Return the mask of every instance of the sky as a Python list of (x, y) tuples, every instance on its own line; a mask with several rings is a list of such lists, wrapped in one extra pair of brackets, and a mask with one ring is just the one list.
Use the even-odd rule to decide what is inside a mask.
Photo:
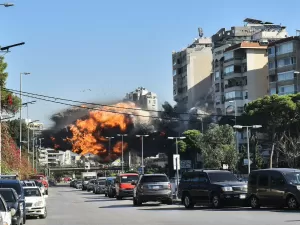
[[(161, 105), (164, 101), (172, 102), (172, 51), (184, 48), (198, 36), (197, 27), (203, 27), (204, 36), (209, 37), (222, 28), (230, 29), (231, 26), (242, 26), (245, 18), (253, 18), (287, 26), (289, 35), (296, 35), (296, 29), (300, 29), (298, 16), (300, 5), (300, 1), (296, 0), (275, 1), (267, 0), (262, 1), (256, 0), (249, 1), (227, 0), (206, 1), (202, 0), (154, 0), (150, 1), (132, 0), (117, 0), (113, 1), (93, 0), (86, 1), (78, 0), (53, 0), (49, 1), (29, 0), (11, 0), (16, 5), (8, 8), (0, 7), (1, 28), (0, 37), (0, 45), (5, 46), (25, 41), (23, 46), (12, 48), (10, 53), (5, 55), (5, 59), (8, 64), (7, 72), (9, 73), (7, 88), (19, 90), (21, 72), (31, 72), (29, 76), (23, 76), (22, 90), (28, 92), (80, 101), (104, 103), (121, 99), (129, 92), (141, 86), (158, 94)], [(67, 107), (56, 103), (51, 103), (38, 100), (35, 105), (29, 105), (29, 118), (43, 122), (46, 127), (52, 125), (49, 116)], [(23, 102), (33, 101), (29, 97), (24, 97)], [(83, 91), (88, 89), (92, 91)]]

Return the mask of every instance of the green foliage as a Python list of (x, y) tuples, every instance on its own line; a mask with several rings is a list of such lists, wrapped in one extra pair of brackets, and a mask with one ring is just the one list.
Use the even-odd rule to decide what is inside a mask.
[(189, 150), (195, 150), (200, 151), (200, 146), (201, 148), (200, 141), (202, 135), (200, 131), (196, 130), (188, 130), (183, 133), (186, 138), (184, 141), (186, 144), (186, 148)]
[(223, 164), (228, 164), (230, 169), (235, 169), (238, 161), (238, 154), (235, 148), (235, 137), (233, 128), (231, 126), (227, 125), (220, 126), (215, 124), (212, 124), (202, 137), (200, 142), (202, 152), (202, 156), (204, 161), (204, 166), (207, 168), (221, 168)]
[[(1, 101), (2, 111), (4, 111), (7, 113), (11, 113), (15, 114), (19, 109), (20, 105), (20, 98), (10, 92), (6, 90), (2, 90), (1, 93)], [(7, 67), (7, 63), (4, 62), (4, 57), (2, 56), (0, 56), (0, 84), (2, 88), (5, 88), (6, 86), (6, 82), (8, 75), (7, 71), (6, 73), (5, 71)], [(9, 98), (10, 95), (13, 103), (10, 105), (8, 100)]]
[(187, 146), (186, 142), (182, 141), (184, 140), (179, 140), (178, 142), (177, 140), (178, 147), (178, 151), (181, 152), (186, 152)]
[(257, 169), (262, 169), (263, 165), (264, 165), (264, 161), (262, 156), (257, 145), (255, 147), (255, 154), (254, 156), (255, 160), (253, 160)]
[[(6, 122), (8, 126), (8, 131), (13, 140), (17, 143), (17, 145), (19, 144), (20, 140), (20, 120), (11, 120)], [(23, 141), (27, 141), (28, 137), (28, 132), (26, 123), (23, 122), (22, 125), (22, 139)], [(26, 145), (25, 143), (24, 145)]]

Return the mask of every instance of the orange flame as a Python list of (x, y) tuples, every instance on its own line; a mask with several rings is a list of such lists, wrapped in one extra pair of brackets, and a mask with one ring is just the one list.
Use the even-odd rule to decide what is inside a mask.
[[(102, 154), (107, 152), (106, 147), (100, 142), (107, 142), (107, 139), (101, 135), (101, 130), (107, 128), (119, 128), (122, 132), (126, 131), (127, 127), (131, 123), (131, 119), (126, 115), (129, 111), (128, 108), (136, 108), (134, 103), (128, 102), (130, 103), (118, 103), (112, 106), (106, 106), (102, 107), (97, 110), (90, 111), (88, 119), (81, 120), (77, 120), (75, 124), (70, 126), (70, 131), (73, 133), (72, 138), (66, 138), (72, 145), (72, 150), (77, 153), (84, 155), (89, 153), (97, 155)], [(121, 143), (118, 142), (113, 148), (113, 153), (121, 153)], [(128, 144), (124, 143), (124, 148), (125, 150)]]
[[(122, 153), (122, 142), (120, 141), (118, 142), (117, 142), (113, 148), (113, 153), (120, 154)], [(128, 144), (127, 143), (123, 143), (123, 151), (127, 148)]]

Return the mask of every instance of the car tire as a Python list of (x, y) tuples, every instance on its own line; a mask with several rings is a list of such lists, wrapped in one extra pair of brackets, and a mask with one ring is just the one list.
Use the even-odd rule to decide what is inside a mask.
[(213, 194), (211, 199), (212, 205), (212, 207), (216, 209), (221, 208), (221, 200), (219, 196), (220, 195), (214, 194)]
[(287, 199), (287, 204), (286, 202), (288, 209), (294, 210), (299, 208), (299, 204), (297, 200), (294, 196), (289, 196)]
[(109, 194), (105, 193), (105, 197), (109, 196), (107, 195)]
[(45, 219), (47, 216), (47, 209), (46, 207), (44, 213), (41, 217), (40, 215), (40, 218)]
[(116, 196), (117, 201), (118, 200), (122, 200), (122, 197), (120, 196)]
[(133, 197), (133, 206), (137, 206), (137, 201), (135, 197)]
[(252, 209), (259, 209), (260, 207), (259, 200), (256, 196), (252, 195), (249, 200), (250, 201), (250, 205)]
[(162, 204), (171, 205), (173, 204), (173, 200), (171, 199), (168, 200), (164, 201), (163, 200)]
[(136, 197), (136, 200), (137, 206), (141, 206), (143, 202), (142, 202), (140, 198)]
[(192, 199), (189, 194), (185, 194), (187, 195), (184, 195), (182, 200), (183, 204), (185, 207), (185, 208), (190, 209), (194, 208), (194, 204), (195, 205), (192, 200)]

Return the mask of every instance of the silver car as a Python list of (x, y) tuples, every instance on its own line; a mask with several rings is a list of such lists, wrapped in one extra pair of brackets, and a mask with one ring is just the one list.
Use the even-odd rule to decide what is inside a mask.
[(147, 202), (153, 201), (157, 202), (161, 202), (162, 204), (166, 204), (171, 205), (173, 202), (172, 191), (170, 182), (168, 178), (165, 174), (144, 174), (146, 175), (141, 175), (137, 183), (132, 181), (132, 185), (136, 185), (135, 186), (133, 193), (133, 205), (137, 206), (138, 205), (142, 205), (142, 203)]
[(97, 194), (105, 194), (106, 192), (106, 178), (99, 178), (96, 182), (94, 186), (94, 193)]

